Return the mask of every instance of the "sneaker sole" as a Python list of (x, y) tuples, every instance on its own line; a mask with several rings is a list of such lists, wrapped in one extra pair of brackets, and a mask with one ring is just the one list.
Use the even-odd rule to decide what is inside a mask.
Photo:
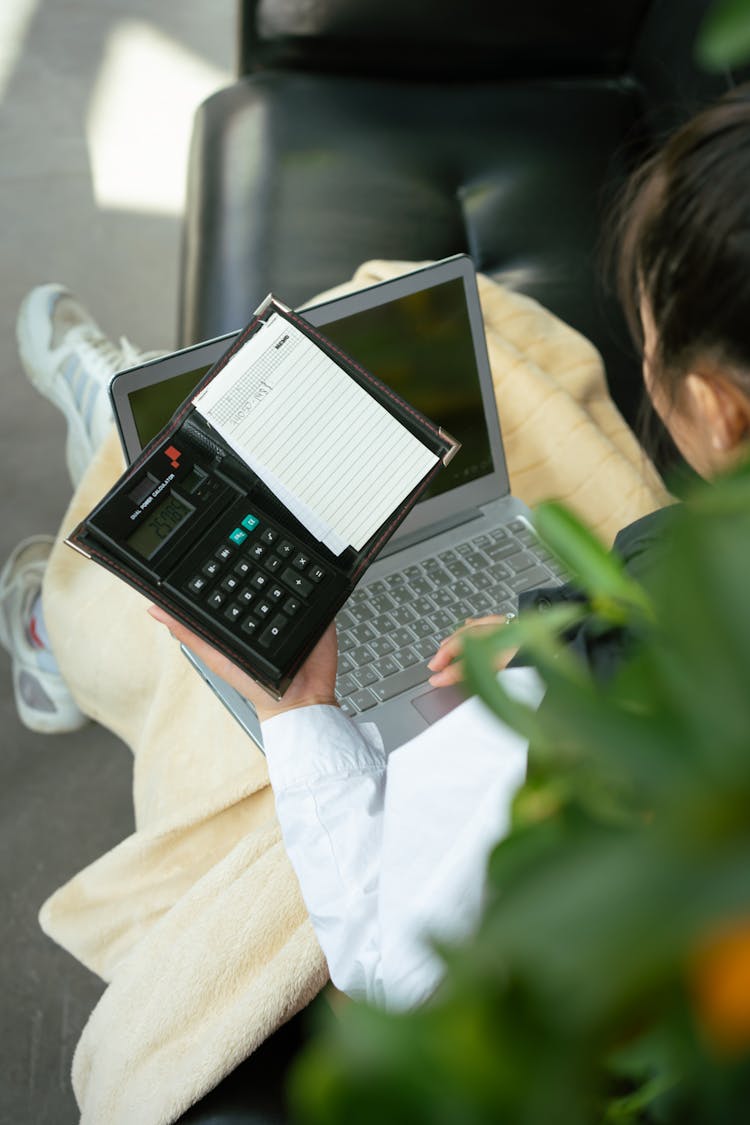
[[(6, 625), (5, 613), (0, 613), (0, 645), (8, 653), (11, 663), (13, 689), (16, 708), (20, 720), (27, 729), (42, 734), (69, 733), (82, 728), (89, 722), (89, 718), (79, 710), (71, 697), (68, 707), (68, 718), (63, 717), (58, 709), (61, 701), (54, 698), (54, 692), (46, 691), (56, 709), (52, 712), (44, 712), (30, 707), (24, 699), (21, 690), (19, 680), (23, 665), (15, 656), (13, 644)], [(5, 584), (10, 558), (0, 571), (0, 589)]]

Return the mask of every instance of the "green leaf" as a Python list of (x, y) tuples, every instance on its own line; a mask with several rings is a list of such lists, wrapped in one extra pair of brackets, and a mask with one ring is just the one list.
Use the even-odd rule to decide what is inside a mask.
[(650, 603), (643, 590), (626, 572), (620, 559), (607, 550), (599, 540), (569, 511), (561, 504), (551, 501), (540, 505), (535, 511), (535, 527), (541, 539), (563, 564), (580, 587), (591, 599), (593, 608), (599, 615), (615, 624), (623, 623), (634, 609), (641, 615), (652, 616)]
[(750, 0), (717, 0), (707, 13), (699, 31), (695, 46), (695, 55), (697, 63), (707, 71), (721, 71), (742, 65), (750, 61)]
[(586, 614), (586, 608), (577, 604), (552, 607), (543, 614), (532, 612), (496, 629), (484, 628), (480, 630), (467, 632), (462, 648), (467, 684), (499, 718), (527, 738), (532, 739), (538, 728), (535, 709), (530, 708), (511, 697), (498, 681), (497, 672), (498, 658), (509, 650), (521, 647), (537, 660), (541, 666), (556, 661), (558, 673), (573, 679), (579, 678), (583, 673), (578, 663), (560, 642), (560, 634), (581, 620)]

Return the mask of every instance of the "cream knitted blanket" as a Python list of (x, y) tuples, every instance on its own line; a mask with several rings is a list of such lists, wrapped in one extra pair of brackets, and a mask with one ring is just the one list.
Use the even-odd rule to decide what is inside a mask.
[[(58, 542), (49, 564), (44, 587), (45, 613), (58, 661), (81, 708), (129, 744), (134, 754), (135, 832), (60, 888), (43, 906), (39, 920), (46, 933), (109, 983), (84, 1030), (73, 1061), (73, 1082), (84, 1125), (166, 1125), (214, 1086), (267, 1036), (311, 1000), (327, 981), (327, 971), (280, 839), (264, 759), (184, 659), (165, 630), (148, 616), (143, 598)], [(599, 355), (589, 343), (534, 302), (480, 278), (480, 288), (497, 399), (514, 493), (532, 504), (551, 495), (566, 500), (607, 542), (624, 525), (671, 500), (608, 396)], [(114, 431), (77, 490), (62, 526), (66, 532), (93, 506), (123, 468)], [(412, 268), (409, 263), (375, 262), (361, 268), (346, 288), (358, 288)]]

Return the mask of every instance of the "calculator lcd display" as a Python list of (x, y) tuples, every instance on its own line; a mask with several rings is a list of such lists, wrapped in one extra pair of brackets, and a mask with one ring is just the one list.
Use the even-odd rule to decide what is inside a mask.
[(162, 502), (151, 511), (133, 534), (127, 540), (129, 547), (146, 559), (151, 559), (193, 512), (194, 508), (178, 497), (174, 493), (170, 493), (169, 498)]

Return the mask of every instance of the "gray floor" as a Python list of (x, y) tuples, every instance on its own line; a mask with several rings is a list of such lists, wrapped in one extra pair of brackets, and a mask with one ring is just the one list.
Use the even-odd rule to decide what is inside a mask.
[[(181, 195), (190, 120), (197, 101), (228, 80), (233, 58), (234, 4), (231, 0), (155, 0), (3, 0), (0, 10), (0, 214), (3, 236), (0, 276), (0, 324), (5, 347), (0, 422), (2, 461), (0, 559), (25, 535), (56, 531), (69, 496), (63, 456), (65, 427), (61, 416), (27, 384), (16, 355), (14, 326), (19, 303), (29, 288), (44, 281), (60, 280), (79, 292), (106, 331), (146, 346), (170, 346), (175, 340)], [(41, 934), (37, 922), (38, 907), (53, 889), (132, 830), (129, 751), (103, 729), (91, 725), (78, 734), (45, 737), (29, 733), (16, 718), (6, 654), (0, 650), (0, 882), (4, 907), (0, 924), (0, 971), (2, 975), (0, 1125), (68, 1125), (79, 1120), (68, 1077), (77, 1036), (102, 990), (102, 983)]]

